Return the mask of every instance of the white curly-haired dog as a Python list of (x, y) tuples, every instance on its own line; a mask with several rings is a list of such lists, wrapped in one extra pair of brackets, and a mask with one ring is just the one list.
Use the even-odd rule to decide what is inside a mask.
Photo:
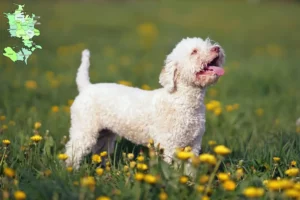
[(88, 69), (90, 65), (89, 59), (90, 55), (89, 50), (83, 50), (82, 55), (81, 64), (78, 70), (76, 81), (78, 86), (79, 94), (76, 98), (71, 108), (71, 118), (70, 139), (66, 146), (66, 153), (69, 157), (66, 161), (66, 165), (78, 168), (83, 157), (92, 151), (95, 153), (105, 150), (109, 153), (113, 153), (115, 140), (117, 135), (121, 136), (134, 143), (146, 145), (151, 138), (164, 149), (164, 160), (170, 164), (176, 148), (181, 147), (191, 146), (194, 154), (198, 155), (200, 153), (202, 137), (205, 131), (205, 111), (204, 98), (207, 86), (217, 82), (218, 78), (224, 74), (224, 70), (221, 68), (224, 62), (224, 50), (217, 44), (212, 43), (209, 39), (203, 40), (200, 38), (186, 38), (179, 42), (173, 50), (167, 57), (165, 61), (165, 65), (162, 70), (159, 77), (159, 83), (164, 87), (151, 91), (146, 91), (140, 89), (112, 83), (107, 83), (91, 84), (89, 80)]

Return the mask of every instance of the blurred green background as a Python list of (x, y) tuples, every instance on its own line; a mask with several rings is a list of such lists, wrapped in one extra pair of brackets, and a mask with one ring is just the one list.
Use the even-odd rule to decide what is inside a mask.
[[(91, 50), (91, 65), (90, 74), (92, 82), (118, 82), (139, 87), (155, 89), (159, 87), (158, 78), (165, 57), (183, 37), (208, 37), (222, 45), (226, 54), (225, 76), (214, 86), (209, 89), (206, 101), (216, 100), (221, 102), (222, 112), (218, 114), (208, 111), (207, 130), (204, 141), (214, 139), (227, 144), (236, 150), (237, 155), (243, 158), (246, 149), (250, 148), (260, 155), (261, 149), (252, 147), (264, 146), (269, 142), (269, 147), (279, 151), (279, 141), (275, 136), (293, 140), (298, 137), (295, 122), (300, 115), (300, 68), (299, 64), (300, 50), (300, 4), (295, 1), (249, 1), (239, 0), (189, 1), (39, 1), (19, 0), (14, 2), (24, 4), (26, 14), (34, 13), (39, 16), (41, 25), (36, 26), (41, 32), (41, 36), (32, 38), (36, 43), (42, 46), (42, 50), (36, 49), (26, 65), (22, 62), (13, 62), (4, 56), (0, 56), (0, 114), (6, 115), (8, 119), (15, 120), (20, 126), (15, 127), (15, 131), (11, 130), (11, 135), (15, 136), (20, 131), (26, 134), (31, 134), (29, 126), (35, 121), (42, 121), (44, 129), (49, 129), (58, 139), (68, 134), (69, 123), (68, 102), (76, 96), (75, 74), (80, 62), (80, 53), (85, 47)], [(7, 19), (1, 13), (0, 48), (14, 45), (21, 46), (21, 40), (9, 37)], [(10, 1), (0, 1), (0, 13), (13, 11), (17, 7)], [(226, 106), (239, 103), (239, 109), (233, 112), (227, 111)]]
[[(171, 0), (135, 1), (65, 1), (19, 0), (12, 1), (0, 0), (0, 49), (10, 46), (22, 46), (21, 40), (9, 36), (7, 20), (2, 12), (12, 12), (18, 7), (12, 3), (25, 4), (25, 14), (36, 13), (41, 24), (35, 27), (40, 30), (41, 35), (32, 39), (35, 43), (42, 46), (42, 50), (36, 49), (29, 59), (27, 65), (22, 61), (14, 62), (0, 54), (0, 141), (8, 138), (11, 142), (7, 155), (0, 164), (1, 168), (8, 166), (14, 169), (18, 175), (19, 186), (6, 182), (1, 169), (0, 189), (7, 193), (5, 184), (9, 185), (8, 191), (12, 193), (18, 188), (25, 191), (29, 199), (59, 199), (77, 199), (81, 194), (75, 183), (84, 176), (94, 174), (94, 165), (84, 165), (79, 173), (69, 174), (57, 161), (57, 154), (64, 152), (64, 145), (67, 139), (70, 123), (69, 108), (78, 92), (75, 83), (75, 74), (80, 63), (81, 51), (87, 47), (91, 52), (91, 63), (90, 74), (92, 82), (116, 82), (145, 89), (159, 88), (158, 79), (165, 58), (181, 39), (187, 37), (208, 37), (217, 42), (225, 49), (226, 57), (225, 74), (216, 85), (209, 88), (205, 101), (208, 109), (207, 114), (206, 132), (203, 139), (203, 152), (211, 152), (207, 141), (214, 140), (219, 144), (224, 144), (234, 151), (223, 163), (221, 170), (234, 174), (238, 163), (242, 163), (246, 175), (228, 199), (235, 197), (248, 185), (261, 185), (263, 180), (284, 176), (283, 171), (289, 166), (292, 160), (299, 163), (300, 147), (300, 127), (295, 124), (300, 115), (300, 19), (300, 1), (218, 0), (195, 1), (190, 0), (180, 1)], [(141, 191), (139, 183), (133, 184), (133, 189), (124, 186), (128, 176), (120, 178), (118, 170), (122, 170), (123, 165), (113, 167), (111, 172), (105, 172), (105, 176), (98, 178), (96, 195), (113, 195), (116, 187), (122, 191), (124, 199), (139, 198)], [(177, 188), (178, 175), (171, 170), (176, 179), (166, 182), (166, 191), (173, 200), (188, 195), (191, 188), (182, 190)], [(32, 145), (30, 138), (37, 130), (33, 134), (34, 122), (40, 122), (42, 126), (38, 131), (44, 138), (38, 145)], [(119, 152), (124, 151), (130, 146), (125, 143), (118, 143)], [(272, 159), (275, 155), (281, 158), (280, 165), (275, 166)], [(218, 188), (213, 197), (222, 199), (223, 192)], [(156, 199), (160, 189), (159, 185), (151, 195)], [(6, 149), (1, 145), (0, 154)], [(92, 193), (90, 198), (95, 199)]]

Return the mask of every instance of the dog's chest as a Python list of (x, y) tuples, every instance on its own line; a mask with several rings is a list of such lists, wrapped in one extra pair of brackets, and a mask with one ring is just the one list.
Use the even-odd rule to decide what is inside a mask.
[(196, 109), (188, 108), (183, 108), (185, 107), (178, 109), (170, 109), (164, 110), (168, 112), (161, 112), (159, 117), (160, 121), (156, 124), (160, 127), (157, 128), (165, 133), (167, 133), (170, 137), (174, 137), (177, 141), (185, 141), (185, 143), (189, 143), (196, 139), (197, 136), (204, 133), (205, 129), (205, 108), (200, 107)]
[(183, 115), (182, 121), (178, 121), (178, 123), (182, 132), (184, 136), (188, 137), (192, 140), (194, 140), (199, 134), (203, 134), (205, 130), (205, 113), (203, 112), (197, 111), (196, 113), (195, 111), (191, 112), (186, 111), (185, 114), (181, 114)]

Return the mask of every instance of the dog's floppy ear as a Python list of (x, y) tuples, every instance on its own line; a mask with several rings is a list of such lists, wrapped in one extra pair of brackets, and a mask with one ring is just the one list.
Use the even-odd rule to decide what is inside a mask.
[(166, 63), (160, 74), (159, 79), (159, 83), (171, 93), (175, 91), (176, 91), (176, 87), (177, 75), (177, 65), (175, 62), (171, 61), (167, 62)]

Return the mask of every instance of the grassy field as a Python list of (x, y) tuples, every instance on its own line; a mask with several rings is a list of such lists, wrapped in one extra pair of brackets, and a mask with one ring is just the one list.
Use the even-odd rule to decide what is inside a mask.
[[(300, 188), (298, 168), (300, 161), (300, 127), (296, 127), (296, 121), (300, 116), (300, 68), (299, 64), (300, 50), (300, 3), (271, 2), (258, 4), (245, 1), (169, 1), (103, 2), (54, 2), (25, 0), (15, 2), (25, 4), (25, 11), (40, 16), (41, 25), (36, 27), (41, 30), (41, 36), (33, 38), (35, 42), (43, 47), (42, 51), (37, 49), (25, 65), (22, 61), (14, 63), (4, 56), (0, 56), (0, 140), (4, 140), (0, 150), (0, 199), (22, 199), (22, 190), (29, 200), (100, 199), (244, 199), (252, 197), (262, 199), (277, 199), (300, 198)], [(92, 82), (117, 82), (147, 89), (159, 88), (158, 77), (166, 56), (180, 39), (188, 36), (209, 37), (222, 45), (227, 56), (225, 68), (226, 73), (217, 84), (209, 89), (206, 97), (207, 111), (207, 130), (203, 139), (202, 153), (213, 154), (190, 158), (197, 172), (197, 178), (185, 177), (182, 172), (186, 162), (185, 160), (179, 169), (168, 166), (160, 161), (160, 156), (153, 155), (157, 148), (144, 149), (143, 154), (138, 155), (141, 148), (122, 140), (118, 140), (116, 153), (103, 170), (96, 167), (100, 156), (87, 156), (79, 171), (65, 168), (62, 164), (64, 145), (67, 140), (70, 123), (69, 108), (78, 92), (75, 83), (75, 74), (80, 61), (80, 53), (85, 48), (89, 48), (92, 54), (90, 75)], [(1, 13), (0, 18), (0, 48), (22, 43), (18, 39), (9, 37), (7, 20)], [(213, 147), (220, 144), (230, 148), (232, 153), (226, 156), (216, 155)], [(11, 2), (0, 1), (0, 13), (13, 11), (16, 7)], [(132, 152), (136, 155), (133, 162), (126, 154)], [(187, 152), (179, 154), (179, 158), (192, 156)], [(256, 188), (251, 190), (244, 190), (252, 186)]]

